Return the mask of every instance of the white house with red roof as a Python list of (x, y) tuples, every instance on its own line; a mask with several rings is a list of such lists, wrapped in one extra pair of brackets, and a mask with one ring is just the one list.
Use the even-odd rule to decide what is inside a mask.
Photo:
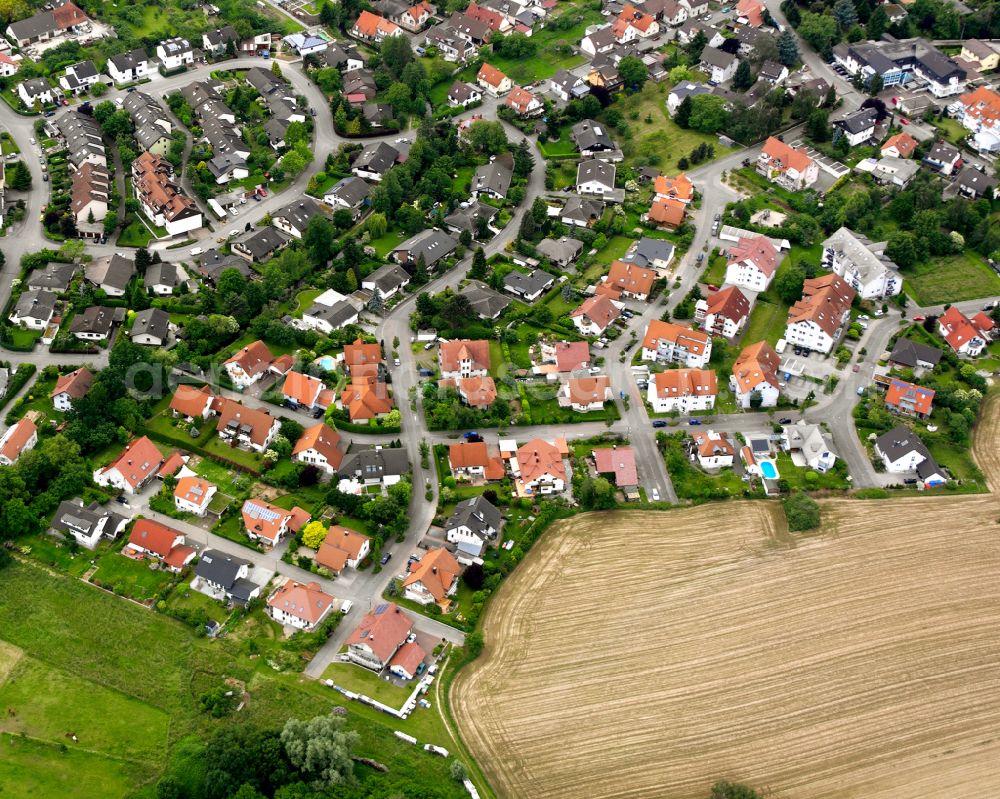
[(595, 470), (598, 474), (610, 476), (617, 487), (623, 489), (638, 486), (637, 467), (633, 448), (626, 446), (614, 446), (609, 448), (594, 449), (591, 454), (595, 465)]
[(983, 315), (981, 322), (989, 321), (991, 326), (988, 330), (984, 330), (975, 322), (967, 317), (955, 306), (951, 306), (938, 319), (938, 332), (958, 355), (966, 355), (970, 357), (977, 357), (985, 350), (992, 331), (992, 320)]
[(320, 624), (330, 612), (334, 605), (334, 597), (323, 591), (317, 582), (301, 583), (289, 579), (267, 598), (267, 612), (276, 622), (302, 630), (310, 631)]
[(148, 438), (144, 436), (131, 440), (117, 459), (107, 466), (96, 470), (93, 474), (93, 481), (101, 486), (111, 486), (130, 495), (141, 490), (156, 474), (164, 461), (164, 457), (154, 443)]
[(332, 476), (339, 467), (344, 457), (346, 449), (338, 432), (322, 422), (304, 430), (293, 449), (292, 458), (297, 462), (313, 465)]
[(813, 185), (818, 180), (818, 164), (802, 149), (794, 148), (773, 136), (768, 138), (758, 158), (756, 168), (758, 172), (773, 182), (787, 189), (794, 191), (801, 190)]
[(713, 335), (733, 338), (738, 335), (749, 319), (751, 304), (747, 297), (735, 286), (729, 286), (712, 294), (706, 299), (699, 300), (696, 305), (695, 320), (700, 323), (704, 331)]
[(295, 532), (311, 517), (308, 512), (298, 507), (288, 510), (276, 506), (260, 498), (246, 499), (241, 509), (242, 518), (247, 535), (252, 539), (273, 546), (277, 544), (283, 536), (291, 532)]
[(178, 511), (191, 513), (198, 516), (205, 516), (212, 499), (218, 490), (214, 484), (196, 475), (187, 475), (180, 478), (176, 484), (174, 494), (175, 506)]
[(565, 341), (558, 341), (554, 342), (542, 341), (540, 347), (542, 366), (535, 366), (536, 373), (545, 373), (550, 371), (544, 367), (554, 367), (555, 373), (569, 373), (590, 367), (591, 361), (590, 349), (588, 343), (584, 341), (571, 342)]
[(443, 379), (458, 379), (474, 377), (484, 377), (488, 375), (490, 364), (489, 342), (485, 340), (456, 339), (447, 341), (442, 340), (439, 344), (438, 353), (439, 363)]
[(410, 565), (410, 571), (403, 580), (404, 597), (422, 605), (436, 604), (444, 610), (450, 605), (449, 598), (453, 596), (457, 590), (461, 567), (458, 562), (448, 550), (443, 548), (435, 548), (427, 551), (419, 561)]
[(606, 375), (589, 375), (577, 377), (569, 377), (560, 388), (560, 396), (558, 400), (561, 406), (568, 406), (578, 413), (585, 413), (602, 410), (605, 403), (613, 400), (613, 394), (610, 384), (610, 378)]
[(292, 370), (287, 373), (282, 389), (282, 393), (286, 402), (308, 410), (327, 407), (332, 401), (333, 397), (331, 392), (327, 392), (325, 384), (318, 378)]
[(498, 69), (485, 62), (481, 67), (477, 75), (477, 82), (479, 86), (483, 88), (485, 92), (495, 97), (503, 96), (512, 90), (513, 86), (511, 79)]
[(777, 373), (780, 362), (780, 358), (767, 341), (761, 341), (744, 348), (734, 363), (729, 383), (738, 404), (741, 408), (748, 409), (754, 405), (755, 395), (760, 398), (760, 407), (776, 407), (780, 392), (780, 384)]
[(130, 534), (128, 542), (122, 552), (126, 556), (136, 558), (149, 558), (161, 561), (170, 571), (179, 572), (198, 554), (195, 549), (185, 544), (185, 534), (153, 520), (140, 518), (136, 521)]
[(25, 417), (6, 430), (0, 440), (0, 464), (9, 466), (15, 464), (21, 455), (36, 446), (38, 439), (37, 425), (30, 419)]
[(637, 40), (651, 38), (657, 36), (660, 31), (659, 24), (653, 16), (637, 9), (632, 4), (626, 4), (611, 27), (615, 40), (619, 44), (626, 44)]
[(519, 87), (514, 87), (506, 98), (505, 105), (513, 110), (521, 117), (529, 117), (542, 113), (544, 107), (540, 99), (531, 92)]
[(264, 343), (258, 340), (242, 348), (223, 363), (224, 369), (236, 388), (244, 389), (257, 382), (268, 370), (274, 361), (274, 357)]
[(724, 433), (709, 430), (697, 433), (693, 436), (694, 449), (700, 466), (704, 469), (717, 469), (732, 467), (736, 453), (736, 448), (732, 440)]
[(678, 363), (691, 368), (701, 368), (708, 364), (711, 357), (712, 343), (710, 335), (703, 331), (697, 331), (683, 325), (654, 319), (649, 322), (644, 339), (641, 360), (662, 363)]
[(848, 283), (833, 272), (818, 278), (808, 279), (804, 282), (802, 298), (790, 308), (784, 338), (793, 345), (817, 352), (830, 353), (838, 337), (840, 328), (847, 320), (856, 292)]
[(654, 375), (648, 386), (647, 399), (656, 414), (676, 411), (683, 413), (713, 408), (717, 394), (717, 378), (714, 370), (683, 368), (668, 370)]
[(80, 367), (79, 369), (59, 377), (51, 393), (54, 408), (59, 411), (65, 412), (71, 409), (73, 401), (82, 397), (88, 393), (93, 382), (94, 376), (86, 367)]
[(570, 318), (582, 336), (602, 336), (607, 329), (621, 314), (621, 303), (617, 303), (604, 294), (599, 294), (588, 298), (578, 307), (570, 313)]
[(379, 672), (386, 668), (398, 650), (406, 643), (414, 625), (412, 619), (394, 603), (381, 603), (367, 613), (345, 642), (348, 650), (347, 654), (351, 661), (371, 670)]
[(568, 454), (568, 448), (565, 439), (559, 438), (553, 443), (537, 438), (519, 447), (510, 461), (511, 470), (516, 479), (516, 488), (519, 496), (530, 496), (560, 493), (566, 488), (567, 472), (564, 459)]
[(206, 419), (214, 413), (213, 406), (215, 396), (208, 386), (197, 387), (189, 385), (178, 385), (169, 407), (174, 416), (190, 420), (199, 418)]
[(725, 282), (729, 285), (733, 285), (756, 292), (761, 292), (767, 289), (780, 263), (781, 257), (768, 237), (760, 235), (741, 239), (729, 249)]

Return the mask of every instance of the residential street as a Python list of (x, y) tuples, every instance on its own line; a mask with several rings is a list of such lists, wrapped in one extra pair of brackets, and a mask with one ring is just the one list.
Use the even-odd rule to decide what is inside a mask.
[[(260, 554), (191, 523), (166, 518), (148, 508), (146, 496), (131, 501), (132, 510), (180, 529), (199, 548), (212, 547), (253, 561), (257, 566), (294, 579), (317, 581), (341, 602), (349, 598), (356, 606), (305, 671), (317, 678), (334, 659), (360, 615), (378, 603), (389, 581), (405, 570), (406, 561), (430, 525), (437, 508), (438, 482), (432, 458), (427, 469), (420, 464), (420, 444), (456, 442), (462, 432), (429, 432), (420, 404), (421, 384), (416, 360), (410, 345), (410, 321), (416, 295), (408, 295), (391, 310), (375, 332), (389, 353), (397, 337), (400, 366), (392, 368), (393, 390), (403, 417), (402, 433), (393, 435), (347, 434), (356, 445), (385, 443), (398, 437), (409, 454), (414, 482), (406, 540), (385, 544), (393, 557), (380, 573), (348, 571), (337, 580), (325, 580), (281, 560), (281, 548)], [(627, 437), (634, 446), (641, 485), (664, 501), (679, 502), (655, 439), (655, 433), (630, 367), (634, 348), (629, 333), (635, 332), (639, 347), (648, 322), (675, 308), (699, 280), (705, 263), (697, 263), (698, 254), (708, 254), (715, 243), (711, 231), (715, 216), (739, 196), (723, 179), (724, 174), (740, 167), (744, 159), (756, 160), (760, 144), (735, 150), (688, 173), (701, 197), (701, 207), (691, 215), (695, 230), (692, 246), (676, 265), (675, 278), (663, 298), (645, 305), (629, 303), (635, 314), (626, 331), (603, 352), (621, 419), (609, 425), (601, 422), (509, 428), (505, 433), (521, 442), (534, 438), (586, 438), (610, 431)], [(828, 424), (838, 455), (846, 461), (855, 487), (872, 487), (899, 480), (875, 472), (855, 431), (852, 415), (859, 387), (870, 385), (875, 361), (899, 326), (900, 314), (894, 309), (887, 316), (872, 320), (857, 347), (866, 346), (869, 355), (856, 373), (847, 365), (833, 394), (819, 394), (816, 404), (802, 414), (793, 411), (722, 414), (714, 416), (710, 426), (723, 431), (768, 431), (777, 415)], [(0, 305), (7, 301), (23, 255), (55, 244), (44, 237), (38, 220), (47, 200), (49, 184), (42, 181), (39, 148), (30, 144), (36, 117), (22, 117), (0, 102), (0, 126), (9, 131), (24, 154), (33, 179), (33, 190), (22, 195), (27, 208), (26, 218), (2, 240), (7, 263), (0, 274)], [(227, 221), (224, 226), (244, 229), (303, 194), (310, 177), (345, 140), (336, 134), (324, 95), (292, 62), (280, 61), (283, 74), (316, 111), (314, 161), (286, 190), (245, 206), (237, 222)], [(526, 198), (501, 233), (483, 247), (488, 256), (504, 252), (516, 239), (521, 220), (535, 198), (545, 195), (545, 163), (530, 137), (536, 163), (527, 183)], [(54, 355), (42, 349), (32, 353), (3, 353), (12, 363), (34, 363), (39, 370), (48, 365), (90, 363), (99, 368), (107, 362), (107, 349), (96, 356)], [(863, 97), (838, 76), (812, 51), (800, 44), (801, 55), (813, 74), (834, 83), (848, 108), (859, 104)], [(159, 98), (195, 80), (207, 78), (210, 67), (202, 67), (139, 87)], [(420, 290), (433, 294), (460, 285), (471, 262), (471, 253), (455, 267)], [(418, 630), (460, 644), (464, 634), (431, 618), (416, 616)], [(189, 248), (167, 249), (163, 243), (155, 246), (165, 261), (190, 260)], [(467, 113), (495, 119), (499, 100), (487, 97), (481, 107)], [(256, 58), (242, 58), (225, 64), (227, 68), (269, 67), (272, 62)], [(87, 246), (91, 255), (100, 256), (127, 249), (111, 244)], [(519, 130), (504, 122), (509, 139), (515, 144), (525, 137)], [(787, 24), (776, 0), (767, 3), (775, 20)], [(964, 311), (977, 311), (983, 304), (981, 300), (956, 304)], [(941, 308), (909, 308), (909, 315), (941, 312)], [(411, 388), (417, 393), (417, 412), (411, 412), (408, 399)], [(205, 232), (206, 250), (222, 231)], [(384, 141), (413, 135), (413, 131), (385, 135)], [(220, 393), (258, 405), (244, 396), (224, 390)], [(125, 93), (114, 89), (101, 99), (115, 99)], [(292, 415), (305, 425), (313, 421), (307, 414)], [(802, 131), (795, 127), (784, 134), (789, 141)], [(719, 375), (719, 385), (728, 383), (728, 375)], [(629, 397), (627, 407), (619, 392)], [(204, 207), (205, 220), (213, 218)]]

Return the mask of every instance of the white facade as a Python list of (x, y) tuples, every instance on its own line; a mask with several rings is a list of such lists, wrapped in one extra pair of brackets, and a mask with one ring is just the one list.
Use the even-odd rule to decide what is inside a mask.
[(829, 353), (835, 341), (834, 337), (829, 334), (814, 321), (810, 320), (804, 320), (786, 325), (784, 338), (790, 344), (823, 353)]
[(194, 55), (190, 44), (185, 40), (177, 38), (164, 41), (157, 45), (156, 54), (164, 70), (169, 72), (194, 63)]
[(72, 406), (72, 400), (70, 396), (67, 392), (62, 392), (53, 397), (53, 405), (56, 411), (66, 412), (70, 410)]
[(675, 411), (683, 414), (697, 411), (714, 409), (715, 394), (697, 395), (685, 395), (662, 397), (657, 395), (655, 380), (650, 380), (647, 391), (647, 399), (655, 413), (664, 413)]
[(200, 503), (189, 500), (175, 494), (175, 506), (178, 511), (191, 513), (198, 516), (204, 516), (211, 501), (218, 489), (212, 484), (204, 494)]
[(744, 409), (751, 409), (751, 399), (754, 392), (758, 392), (761, 397), (761, 407), (776, 407), (780, 394), (778, 387), (763, 379), (756, 385), (745, 391), (740, 391), (735, 377), (730, 375), (730, 387), (739, 406)]
[(767, 289), (773, 277), (760, 268), (752, 260), (746, 259), (741, 261), (729, 264), (726, 271), (725, 284), (730, 285), (756, 292), (762, 292)]

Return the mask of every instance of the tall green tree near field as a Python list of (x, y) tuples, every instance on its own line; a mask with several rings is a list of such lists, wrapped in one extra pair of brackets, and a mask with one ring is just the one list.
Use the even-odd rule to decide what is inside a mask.
[(314, 787), (321, 789), (349, 781), (353, 773), (352, 751), (359, 741), (358, 733), (342, 730), (343, 719), (332, 714), (316, 717), (306, 722), (296, 719), (289, 719), (282, 730), (280, 738), (290, 762), (306, 777), (312, 780)]
[(746, 786), (740, 784), (732, 783), (723, 780), (718, 782), (713, 785), (709, 799), (763, 799), (760, 793)]

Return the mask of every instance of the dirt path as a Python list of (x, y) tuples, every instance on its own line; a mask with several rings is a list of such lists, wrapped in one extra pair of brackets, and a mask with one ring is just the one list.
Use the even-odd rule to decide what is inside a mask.
[[(457, 678), (452, 689), (453, 707), (462, 736), (501, 797), (556, 799), (580, 796), (702, 798), (719, 777), (743, 781), (787, 799), (897, 799), (901, 796), (944, 796), (955, 799), (1000, 795), (1000, 578), (1000, 509), (993, 495), (824, 501), (824, 531), (814, 536), (789, 536), (776, 503), (734, 502), (661, 513), (588, 514), (563, 522), (544, 537), (492, 602), (485, 621), (485, 654)], [(976, 435), (977, 458), (995, 492), (1000, 486), (1000, 400), (992, 398)]]

